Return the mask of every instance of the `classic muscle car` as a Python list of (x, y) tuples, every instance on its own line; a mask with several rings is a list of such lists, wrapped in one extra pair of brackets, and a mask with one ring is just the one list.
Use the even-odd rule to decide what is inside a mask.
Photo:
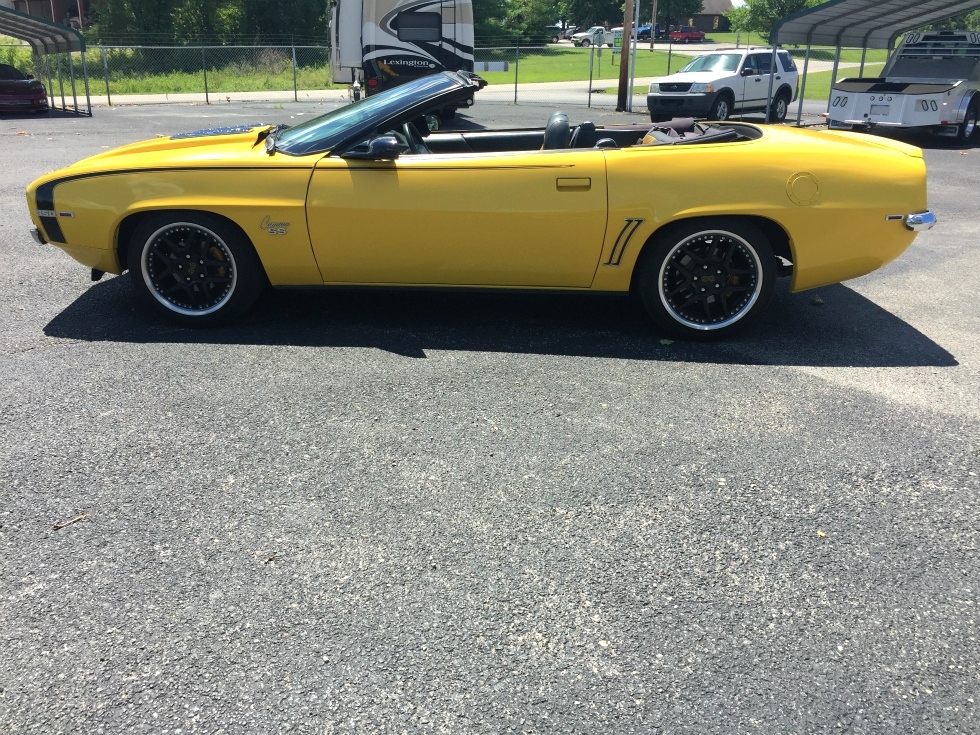
[[(766, 305), (778, 276), (791, 276), (791, 290), (798, 291), (867, 274), (898, 256), (936, 218), (926, 209), (926, 170), (918, 147), (853, 133), (678, 120), (662, 125), (597, 126), (586, 121), (572, 127), (564, 113), (554, 113), (542, 129), (439, 131), (430, 113), (472, 95), (476, 82), (464, 73), (442, 73), (413, 81), (290, 128), (268, 125), (201, 131), (137, 143), (98, 155), (37, 179), (26, 192), (37, 241), (56, 245), (93, 271), (93, 278), (129, 271), (139, 300), (185, 325), (213, 325), (242, 315), (265, 286), (433, 287), (635, 293), (660, 329), (693, 338), (716, 338), (744, 325)], [(555, 237), (556, 221), (565, 234)]]

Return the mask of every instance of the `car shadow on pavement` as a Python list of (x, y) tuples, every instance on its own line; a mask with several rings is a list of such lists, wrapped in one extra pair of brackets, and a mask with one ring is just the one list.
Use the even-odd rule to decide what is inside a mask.
[(800, 294), (789, 294), (786, 280), (780, 282), (770, 307), (759, 321), (734, 338), (706, 343), (677, 340), (656, 332), (632, 300), (620, 296), (372, 290), (283, 290), (266, 292), (247, 315), (234, 324), (223, 328), (194, 329), (174, 326), (136, 306), (127, 276), (108, 279), (92, 287), (45, 326), (46, 336), (76, 340), (145, 343), (193, 343), (349, 347), (370, 347), (414, 358), (426, 358), (426, 350), (450, 350), (580, 356), (623, 359), (736, 364), (872, 367), (957, 366), (955, 357), (920, 332), (844, 285), (836, 285)]

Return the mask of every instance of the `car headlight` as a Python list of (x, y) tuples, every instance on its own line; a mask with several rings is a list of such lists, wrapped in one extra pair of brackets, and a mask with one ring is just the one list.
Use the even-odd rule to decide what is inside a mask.
[(713, 84), (707, 83), (695, 83), (691, 85), (689, 92), (697, 94), (698, 93), (710, 93), (714, 91)]
[(649, 93), (657, 94), (660, 92), (660, 88), (658, 83), (651, 83), (649, 87)]

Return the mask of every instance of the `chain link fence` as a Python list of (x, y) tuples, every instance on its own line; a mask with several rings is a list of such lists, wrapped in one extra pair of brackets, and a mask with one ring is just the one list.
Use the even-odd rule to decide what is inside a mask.
[[(77, 89), (83, 101), (90, 92), (93, 104), (212, 103), (249, 100), (340, 102), (350, 98), (348, 88), (331, 85), (328, 46), (279, 45), (275, 46), (89, 46), (84, 54), (32, 56), (29, 47), (0, 47), (0, 59), (26, 70), (33, 68), (35, 76), (45, 82), (53, 104), (65, 104), (66, 89), (70, 108), (72, 91)], [(618, 101), (620, 50), (605, 46), (578, 48), (564, 42), (549, 45), (480, 47), (475, 50), (475, 70), (490, 83), (477, 97), (478, 104), (537, 104), (545, 106), (616, 109)], [(675, 47), (659, 41), (653, 48), (644, 41), (630, 58), (632, 94), (627, 95), (627, 108), (640, 114), (646, 111), (646, 93), (650, 79), (675, 72), (693, 56), (712, 48)], [(813, 49), (807, 59), (803, 49), (789, 49), (797, 62), (811, 115), (827, 101), (822, 87), (809, 87), (809, 78), (835, 68), (840, 76), (855, 75), (864, 53), (859, 49), (845, 49), (836, 65), (834, 49)], [(868, 56), (865, 74), (877, 74), (883, 59)], [(805, 82), (801, 76), (806, 65), (808, 76)]]

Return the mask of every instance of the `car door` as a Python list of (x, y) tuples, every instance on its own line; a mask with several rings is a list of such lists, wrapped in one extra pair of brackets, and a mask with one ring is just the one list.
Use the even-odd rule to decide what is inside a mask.
[(602, 248), (607, 213), (605, 160), (600, 149), (516, 153), (403, 155), (393, 161), (367, 161), (325, 157), (317, 164), (311, 179), (307, 202), (307, 218), (314, 251), (324, 283), (412, 284), (586, 288), (591, 284)]
[(771, 67), (771, 53), (756, 53), (747, 55), (743, 64), (742, 76), (744, 81), (743, 92), (742, 109), (752, 109), (765, 108), (768, 97), (770, 77), (768, 71)]

